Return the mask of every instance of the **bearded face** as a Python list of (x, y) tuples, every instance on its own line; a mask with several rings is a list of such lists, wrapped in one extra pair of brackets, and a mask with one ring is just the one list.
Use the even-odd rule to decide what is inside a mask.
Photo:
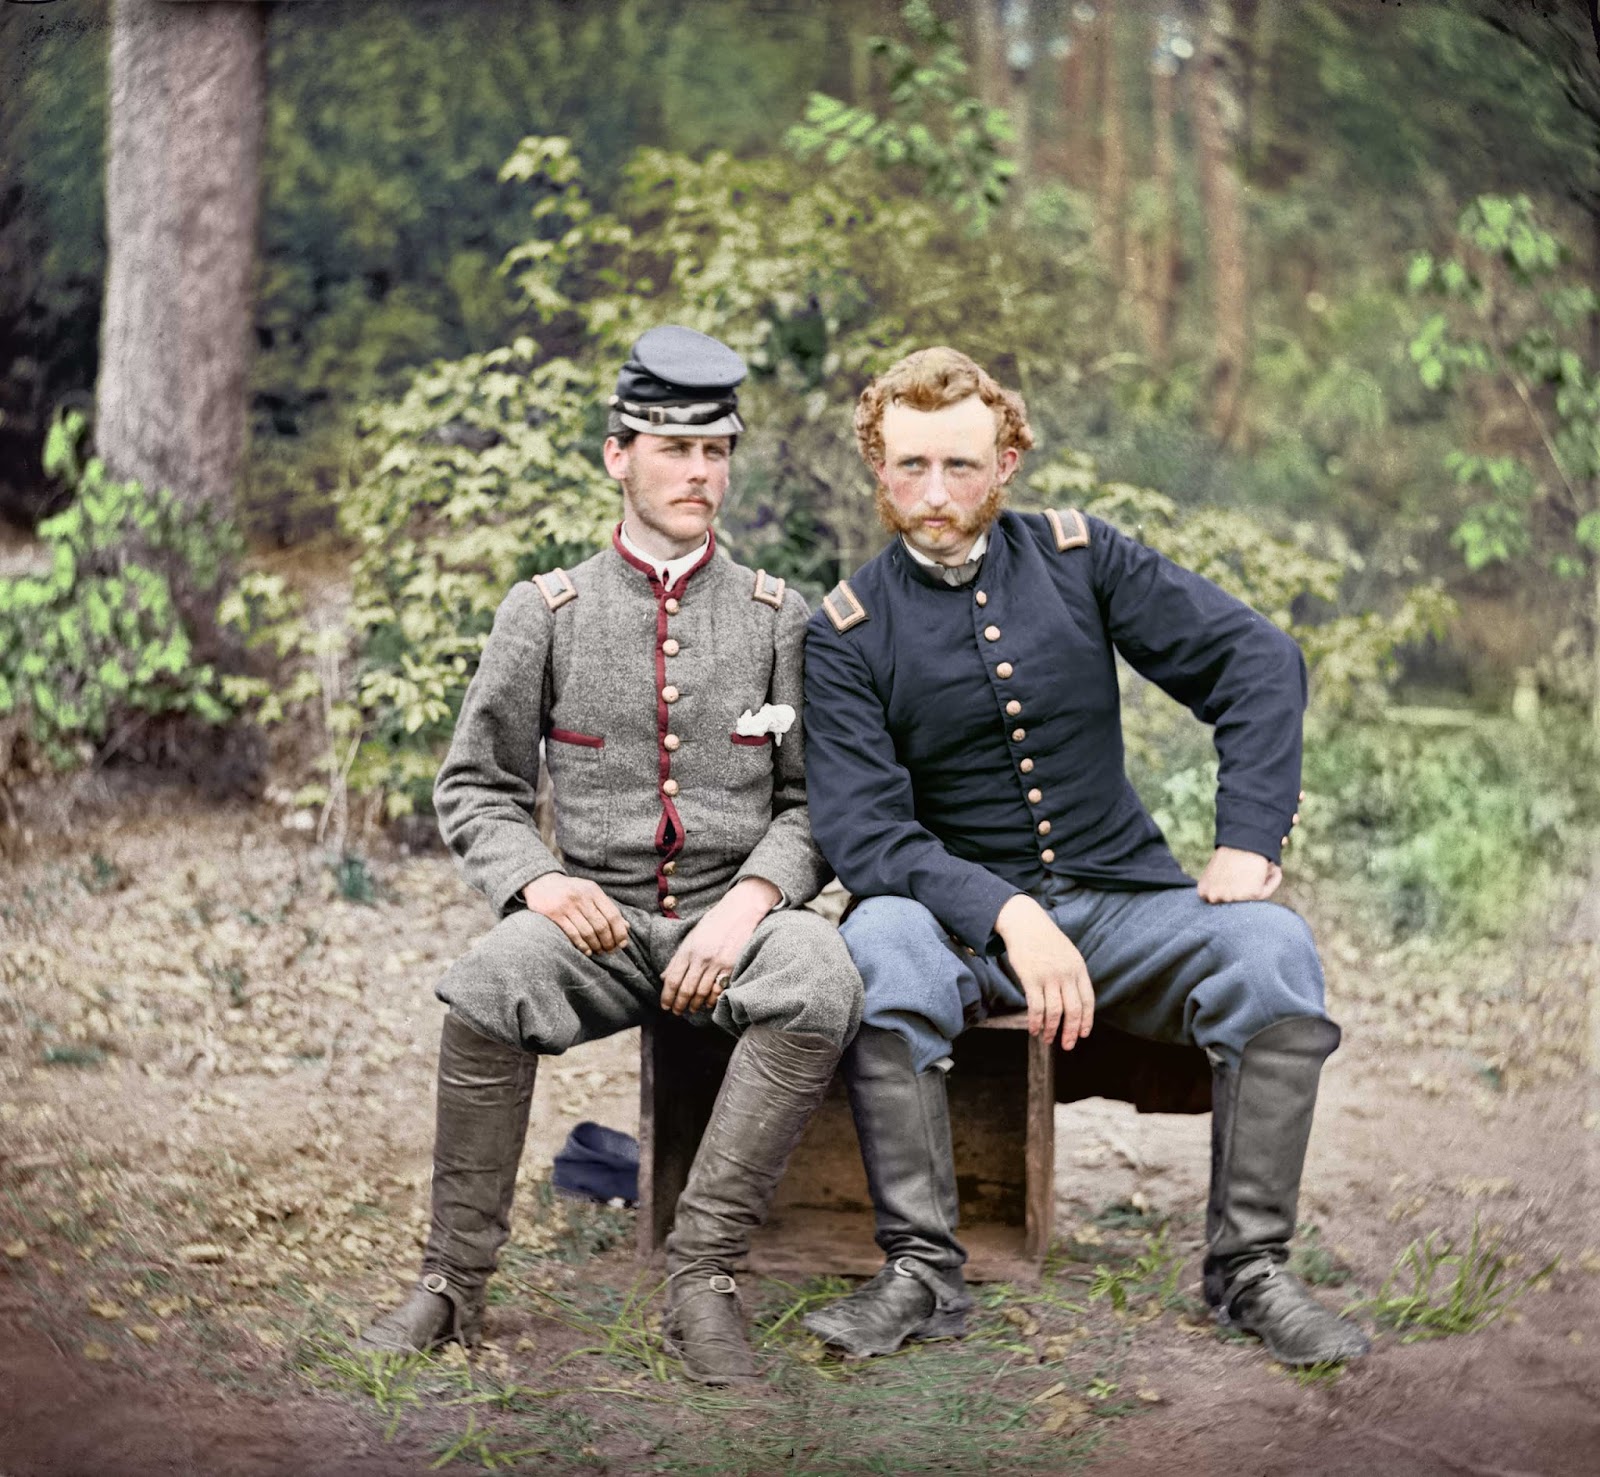
[(1017, 465), (1020, 453), (1013, 448), (998, 450), (995, 412), (976, 395), (937, 410), (921, 411), (896, 401), (886, 406), (883, 419), (884, 461), (875, 467), (879, 479), (875, 505), (885, 526), (902, 535), (912, 548), (941, 564), (960, 564), (976, 539), (996, 518), (1006, 502), (1006, 486)]

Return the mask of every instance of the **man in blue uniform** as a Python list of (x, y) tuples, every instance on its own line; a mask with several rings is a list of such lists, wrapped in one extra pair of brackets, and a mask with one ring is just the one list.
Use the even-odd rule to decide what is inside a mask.
[[(867, 388), (855, 413), (859, 447), (878, 480), (878, 507), (895, 540), (826, 599), (808, 626), (805, 675), (808, 785), (814, 836), (857, 902), (842, 930), (867, 989), (863, 1026), (843, 1061), (887, 1264), (869, 1284), (805, 1320), (828, 1344), (856, 1357), (889, 1352), (907, 1340), (961, 1334), (966, 1308), (944, 1080), (952, 1038), (991, 1010), (1027, 1007), (1030, 1026), (1071, 1051), (1098, 1019), (1144, 1040), (1203, 1049), (1212, 1066), (1213, 1150), (1203, 1290), (1219, 1321), (1259, 1334), (1275, 1358), (1294, 1366), (1358, 1357), (1368, 1346), (1359, 1329), (1323, 1308), (1285, 1267), (1321, 1066), (1341, 1034), (1324, 1013), (1322, 973), (1308, 929), (1294, 913), (1270, 903), (1298, 796), (1305, 667), (1295, 642), (1246, 606), (1102, 522), (1071, 510), (1031, 516), (1004, 510), (1004, 489), (1033, 440), (1022, 400), (957, 351), (937, 347), (908, 356)], [(1196, 885), (1179, 867), (1125, 776), (1115, 653), (1214, 727), (1220, 763), (1215, 852)]]

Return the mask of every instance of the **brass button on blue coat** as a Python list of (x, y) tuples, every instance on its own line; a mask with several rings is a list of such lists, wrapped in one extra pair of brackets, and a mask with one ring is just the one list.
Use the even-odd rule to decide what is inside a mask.
[(1008, 662), (1002, 662), (997, 665), (996, 672), (997, 676), (1002, 679), (1009, 679), (1013, 674), (1014, 668), (1012, 664)]

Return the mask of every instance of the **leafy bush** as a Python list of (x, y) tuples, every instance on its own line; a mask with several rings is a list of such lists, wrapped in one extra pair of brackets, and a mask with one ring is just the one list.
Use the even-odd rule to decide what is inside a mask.
[[(0, 579), (0, 715), (58, 770), (92, 759), (120, 725), (137, 715), (189, 713), (209, 723), (221, 723), (231, 714), (214, 666), (196, 661), (195, 636), (180, 603), (180, 594), (212, 599), (238, 544), (232, 529), (203, 508), (191, 507), (167, 491), (109, 479), (99, 458), (79, 466), (77, 447), (85, 426), (82, 415), (72, 412), (52, 426), (45, 452), (46, 471), (76, 488), (74, 504), (38, 527), (51, 561), (48, 574)], [(0, 754), (0, 777), (10, 756)]]

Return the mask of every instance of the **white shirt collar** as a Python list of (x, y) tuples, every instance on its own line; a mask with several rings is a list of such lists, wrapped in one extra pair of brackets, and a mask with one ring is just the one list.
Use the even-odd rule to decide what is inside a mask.
[(709, 544), (709, 535), (691, 552), (673, 559), (664, 561), (642, 549), (629, 536), (624, 522), (621, 529), (620, 537), (623, 547), (638, 560), (650, 566), (656, 573), (664, 585), (669, 586), (704, 557)]
[[(987, 529), (979, 534), (963, 563), (975, 562), (983, 556), (987, 547)], [(902, 535), (902, 542), (907, 552), (917, 561), (924, 566), (934, 568), (942, 567), (939, 562), (912, 546)]]

